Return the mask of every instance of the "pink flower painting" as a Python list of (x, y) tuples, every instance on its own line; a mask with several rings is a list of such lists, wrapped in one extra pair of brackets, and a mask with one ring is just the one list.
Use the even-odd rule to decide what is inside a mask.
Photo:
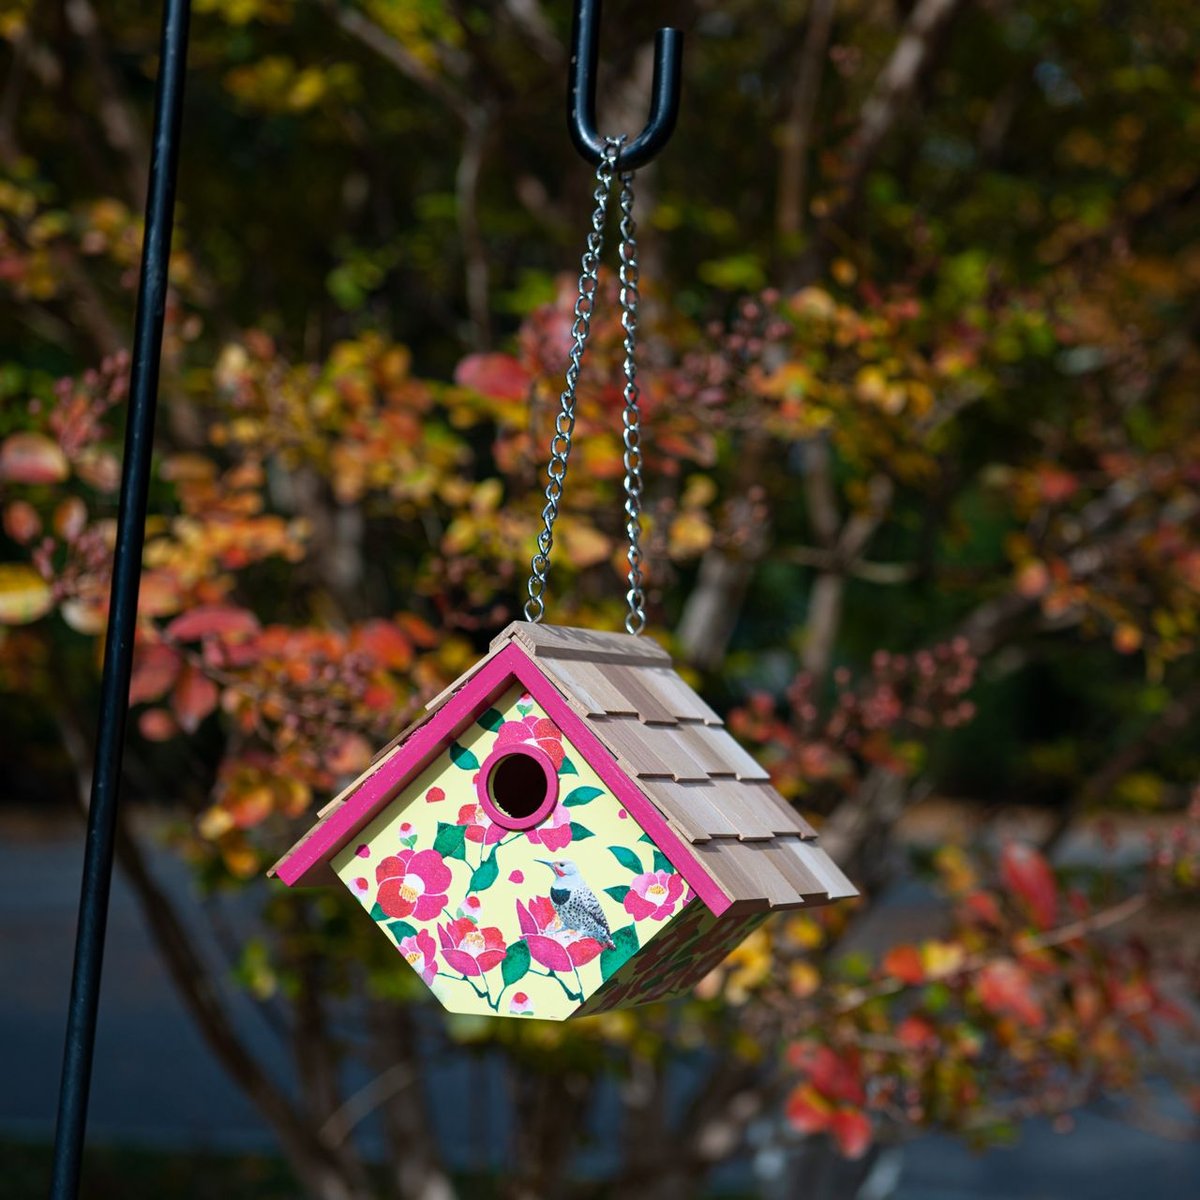
[(601, 944), (594, 938), (581, 936), (577, 932), (564, 929), (553, 904), (548, 897), (539, 896), (531, 899), (528, 906), (517, 900), (517, 913), (521, 935), (528, 947), (532, 959), (551, 971), (568, 971), (592, 961), (602, 952)]
[(661, 921), (669, 917), (673, 912), (686, 887), (684, 880), (680, 875), (661, 871), (651, 871), (633, 878), (623, 902), (624, 908), (636, 920), (651, 918)]
[(437, 973), (436, 956), (436, 945), (428, 930), (420, 930), (414, 935), (401, 939), (398, 944), (400, 952), (406, 960), (419, 974), (426, 985), (431, 985)]
[(436, 917), (447, 903), (447, 892), (452, 880), (451, 872), (437, 852), (431, 849), (420, 851), (405, 849), (398, 854), (382, 859), (376, 870), (376, 880), (379, 885), (376, 901), (387, 917), (398, 919), (413, 917), (417, 920), (427, 921)]
[(505, 830), (491, 821), (482, 806), (476, 803), (461, 806), (455, 823), (466, 828), (466, 839), (473, 843), (487, 845), (498, 843), (505, 835)]
[(527, 993), (519, 991), (513, 994), (509, 1004), (509, 1010), (512, 1015), (531, 1015), (534, 1011), (532, 1003)]
[(443, 956), (447, 964), (465, 976), (478, 977), (498, 966), (506, 956), (507, 948), (500, 930), (493, 926), (479, 928), (470, 919), (460, 918), (444, 926), (439, 925), (438, 930)]
[(562, 734), (556, 725), (547, 718), (530, 714), (517, 721), (505, 721), (498, 730), (495, 745), (498, 748), (511, 744), (525, 742), (532, 743), (542, 750), (552, 761), (556, 770), (562, 767), (565, 755), (562, 743)]
[(572, 842), (571, 812), (560, 803), (555, 806), (548, 818), (537, 826), (525, 832), (529, 842), (540, 844), (550, 851), (559, 851)]

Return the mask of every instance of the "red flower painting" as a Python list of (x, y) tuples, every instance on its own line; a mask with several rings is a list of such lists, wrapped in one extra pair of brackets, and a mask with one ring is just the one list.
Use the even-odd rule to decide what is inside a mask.
[(458, 813), (456, 824), (466, 827), (466, 839), (472, 843), (490, 845), (499, 842), (505, 835), (505, 830), (491, 821), (480, 804), (466, 804), (461, 807)]
[(638, 920), (651, 917), (657, 920), (664, 920), (671, 915), (686, 886), (681, 875), (660, 871), (651, 871), (633, 878), (623, 902), (625, 910)]
[(427, 985), (431, 985), (437, 972), (436, 957), (436, 945), (428, 930), (420, 930), (414, 935), (401, 939), (398, 944), (400, 952)]
[(532, 743), (542, 750), (550, 759), (557, 771), (562, 766), (565, 755), (562, 744), (562, 734), (556, 725), (547, 718), (530, 714), (518, 720), (505, 721), (498, 730), (495, 744), (497, 748), (516, 743)]
[(576, 932), (564, 929), (552, 903), (548, 897), (539, 896), (531, 899), (528, 906), (517, 900), (517, 913), (521, 935), (528, 947), (532, 959), (551, 971), (568, 971), (592, 961), (600, 954), (602, 946), (595, 938), (579, 936)]
[(460, 918), (443, 926), (439, 924), (438, 930), (443, 956), (447, 964), (465, 976), (478, 977), (499, 965), (505, 957), (507, 948), (500, 930), (492, 926), (480, 928), (467, 918)]
[(556, 805), (549, 817), (537, 826), (526, 831), (527, 838), (531, 842), (540, 844), (550, 851), (559, 851), (572, 842), (571, 812), (560, 803)]
[(419, 851), (405, 849), (398, 854), (382, 859), (376, 870), (376, 880), (379, 885), (377, 903), (388, 917), (398, 919), (413, 917), (417, 920), (427, 921), (436, 917), (447, 903), (447, 892), (452, 880), (451, 872), (437, 852), (431, 849)]

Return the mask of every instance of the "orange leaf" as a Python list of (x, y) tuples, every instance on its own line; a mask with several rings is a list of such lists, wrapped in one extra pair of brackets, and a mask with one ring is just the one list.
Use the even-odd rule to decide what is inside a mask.
[(853, 1050), (840, 1054), (828, 1047), (818, 1046), (814, 1052), (808, 1067), (810, 1080), (822, 1095), (831, 1099), (861, 1104), (866, 1100), (857, 1055)]
[(138, 719), (138, 725), (139, 731), (144, 738), (150, 741), (165, 741), (178, 734), (178, 727), (174, 719), (167, 710), (160, 708), (150, 708), (141, 713)]
[(886, 955), (882, 965), (885, 973), (908, 985), (917, 985), (923, 981), (925, 973), (919, 949), (911, 944), (903, 944), (892, 948)]
[(794, 1089), (787, 1103), (786, 1110), (786, 1117), (798, 1131), (808, 1134), (820, 1132), (829, 1127), (833, 1113), (832, 1105), (809, 1083)]
[(3, 516), (3, 526), (6, 534), (20, 544), (27, 544), (39, 535), (42, 528), (42, 522), (36, 510), (26, 501), (18, 500), (6, 506)]
[(1008, 842), (1001, 853), (1000, 870), (1002, 881), (1023, 903), (1030, 913), (1035, 924), (1043, 930), (1049, 927), (1055, 922), (1058, 906), (1058, 887), (1053, 872), (1045, 858), (1036, 850), (1024, 843)]
[(859, 1109), (842, 1108), (838, 1110), (833, 1116), (829, 1124), (830, 1131), (841, 1153), (848, 1159), (856, 1159), (862, 1157), (870, 1146), (872, 1139), (872, 1129), (870, 1121), (865, 1112)]
[(0, 446), (0, 478), (16, 483), (29, 484), (57, 483), (66, 479), (69, 473), (69, 466), (65, 455), (59, 444), (42, 434), (33, 432), (19, 432), (8, 436)]
[(413, 661), (413, 648), (410, 639), (393, 623), (382, 620), (372, 620), (354, 629), (350, 637), (350, 649), (366, 652), (383, 666), (400, 671), (406, 670)]
[(129, 696), (129, 704), (133, 705), (159, 699), (175, 682), (180, 670), (181, 662), (179, 654), (170, 647), (158, 643), (136, 646)]
[(200, 671), (188, 664), (183, 670), (171, 698), (172, 709), (182, 729), (189, 733), (194, 732), (202, 721), (216, 708), (219, 695), (217, 685)]
[(977, 988), (980, 1001), (992, 1015), (1012, 1017), (1033, 1028), (1041, 1028), (1045, 1022), (1045, 1016), (1037, 1001), (1028, 972), (1012, 959), (1000, 959), (986, 965), (979, 974)]

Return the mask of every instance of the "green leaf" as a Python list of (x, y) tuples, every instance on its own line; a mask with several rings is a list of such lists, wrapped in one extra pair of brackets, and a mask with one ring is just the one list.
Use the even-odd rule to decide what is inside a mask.
[(502, 977), (505, 987), (518, 982), (530, 970), (530, 952), (525, 940), (519, 940), (509, 946), (506, 955), (501, 964)]
[(496, 880), (498, 875), (498, 866), (496, 862), (494, 850), (492, 854), (481, 862), (480, 866), (475, 870), (471, 878), (469, 890), (473, 892), (479, 892), (490, 888)]
[(653, 854), (653, 870), (671, 874), (675, 873), (675, 869), (670, 861), (663, 853), (656, 848)]
[(638, 839), (638, 841), (644, 842), (655, 846), (654, 840), (648, 833), (642, 833)]
[(398, 920), (387, 923), (387, 928), (398, 944), (404, 938), (415, 936), (417, 931), (412, 925), (404, 921)]
[(572, 840), (577, 842), (594, 836), (593, 832), (584, 826), (572, 821), (570, 827)]
[(559, 775), (578, 775), (578, 771), (569, 757), (564, 756), (563, 762), (559, 768)]
[(623, 904), (624, 900), (630, 889), (627, 885), (612, 886), (603, 890), (616, 901)]
[(369, 912), (372, 919), (378, 922), (386, 919), (387, 915), (379, 903), (377, 901)]
[(465, 843), (466, 827), (439, 821), (437, 833), (432, 848), (444, 858), (454, 858), (465, 861)]
[(572, 790), (562, 802), (565, 807), (574, 807), (588, 804), (597, 797), (603, 794), (602, 789), (590, 786), (581, 786)]
[(482, 727), (493, 732), (498, 730), (505, 721), (502, 715), (496, 708), (489, 708), (477, 718), (477, 723)]
[(612, 934), (613, 948), (604, 950), (601, 955), (600, 962), (602, 979), (606, 981), (620, 969), (639, 949), (639, 939), (633, 923), (616, 930)]
[(450, 743), (449, 752), (451, 760), (457, 767), (467, 770), (475, 770), (479, 768), (479, 761), (472, 751), (462, 746), (456, 741)]
[(621, 846), (609, 846), (608, 849), (622, 866), (636, 874), (643, 874), (643, 865), (637, 854), (629, 848)]

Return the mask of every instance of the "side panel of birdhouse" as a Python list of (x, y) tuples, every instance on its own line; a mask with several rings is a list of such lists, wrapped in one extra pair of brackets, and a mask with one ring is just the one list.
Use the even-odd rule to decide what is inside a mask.
[[(436, 758), (331, 862), (338, 876), (448, 1010), (461, 1013), (565, 1019), (678, 922), (682, 913), (707, 909), (562, 732), (519, 685), (514, 685)], [(514, 754), (546, 765), (549, 812), (535, 827), (516, 831), (493, 820), (479, 793), (494, 762)], [(600, 907), (602, 924), (588, 918), (591, 896)]]
[(627, 1008), (669, 998), (692, 990), (760, 925), (767, 914), (759, 911), (742, 917), (717, 917), (701, 903), (693, 903), (654, 944), (628, 962), (591, 997), (579, 1015), (589, 1015), (617, 1008)]

